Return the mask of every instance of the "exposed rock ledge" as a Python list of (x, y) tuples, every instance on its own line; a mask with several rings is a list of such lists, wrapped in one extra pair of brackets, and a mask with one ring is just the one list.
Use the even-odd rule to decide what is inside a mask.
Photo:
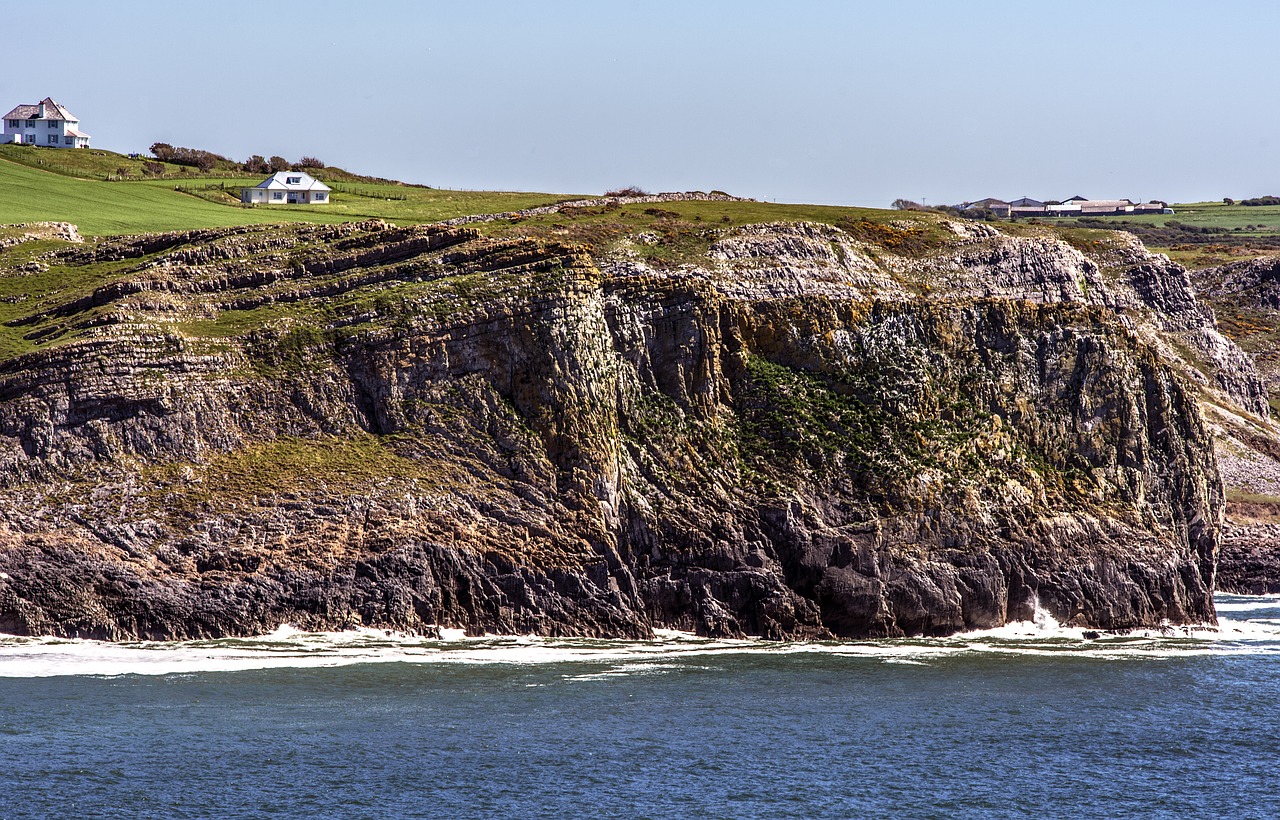
[(111, 242), (47, 257), (50, 265), (118, 264), (118, 278), (87, 297), (33, 307), (31, 339), (68, 339), (0, 365), (0, 631), (108, 638), (171, 638), (262, 633), (284, 622), (329, 629), (361, 624), (423, 632), (442, 625), (477, 632), (640, 637), (659, 627), (779, 639), (944, 634), (1030, 617), (1035, 599), (1063, 622), (1102, 629), (1210, 621), (1223, 495), (1194, 389), (1161, 340), (1205, 320), (1184, 310), (1180, 268), (1143, 254), (1105, 269), (1065, 244), (967, 232), (932, 262), (907, 263), (830, 228), (775, 226), (729, 232), (700, 266), (655, 270), (624, 254), (597, 261), (573, 247), (484, 239), (462, 228), (355, 226), (250, 228)]

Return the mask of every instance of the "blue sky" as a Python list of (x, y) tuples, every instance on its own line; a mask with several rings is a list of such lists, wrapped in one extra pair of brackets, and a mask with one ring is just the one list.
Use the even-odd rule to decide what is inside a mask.
[(358, 171), (443, 187), (592, 193), (629, 184), (657, 190), (714, 189), (779, 201), (885, 206), (897, 196), (938, 203), (986, 197), (1122, 197), (1184, 201), (1280, 193), (1275, 166), (1280, 71), (1271, 65), (1280, 7), (1273, 2), (1151, 0), (1044, 2), (849, 1), (452, 2), (285, 0), (170, 2), (8, 3), (3, 14), (6, 42), (31, 44), (0, 73), (0, 108), (52, 96), (79, 116), (95, 147), (132, 152), (159, 140), (243, 159), (251, 154), (308, 155)]

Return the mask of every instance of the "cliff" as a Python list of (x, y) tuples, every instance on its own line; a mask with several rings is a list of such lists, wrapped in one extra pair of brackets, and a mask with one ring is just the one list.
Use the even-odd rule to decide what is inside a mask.
[(0, 631), (123, 639), (264, 633), (285, 622), (322, 630), (364, 625), (427, 632), (441, 626), (496, 633), (643, 637), (658, 627), (779, 639), (944, 634), (1029, 618), (1038, 603), (1063, 622), (1102, 629), (1210, 621), (1223, 498), (1202, 402), (1266, 414), (1265, 390), (1245, 355), (1218, 333), (1181, 268), (1121, 238), (1085, 239), (934, 219), (706, 226), (660, 209), (627, 231), (601, 221), (629, 218), (615, 203), (610, 211), (477, 227), (385, 225), (255, 227), (79, 242), (34, 237), (1, 250), (10, 356), (0, 365)]
[[(1207, 416), (1215, 441), (1220, 471), (1227, 493), (1227, 520), (1221, 548), (1218, 588), (1233, 592), (1259, 594), (1280, 592), (1280, 426), (1266, 417), (1210, 405)], [(1276, 327), (1280, 324), (1280, 258), (1260, 257), (1196, 271), (1194, 281), (1200, 299), (1215, 310), (1223, 328), (1257, 366), (1272, 407), (1280, 400), (1280, 351), (1277, 347)]]

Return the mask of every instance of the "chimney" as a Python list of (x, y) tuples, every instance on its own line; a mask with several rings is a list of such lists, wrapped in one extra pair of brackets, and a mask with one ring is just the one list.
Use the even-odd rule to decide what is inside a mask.
[(45, 105), (42, 101), (39, 105), (39, 112), (38, 116), (42, 119), (45, 118)]

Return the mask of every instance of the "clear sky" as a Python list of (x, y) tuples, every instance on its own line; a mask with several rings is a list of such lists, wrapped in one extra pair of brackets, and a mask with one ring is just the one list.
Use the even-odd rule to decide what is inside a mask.
[(6, 57), (0, 77), (0, 111), (51, 95), (78, 116), (97, 147), (126, 152), (160, 141), (210, 150), (241, 160), (252, 154), (315, 157), (352, 170), (441, 187), (592, 193), (628, 185), (658, 190), (714, 189), (779, 201), (885, 206), (897, 196), (944, 204), (990, 196), (1128, 198), (1182, 201), (1280, 194), (1274, 153), (1280, 143), (1280, 70), (1274, 63), (1280, 4), (1269, 0), (1071, 0), (1067, 2), (907, 0), (757, 2), (753, 0), (549, 0), (542, 2), (367, 0), (228, 0), (201, 2), (130, 0), (7, 2), (2, 15)]

